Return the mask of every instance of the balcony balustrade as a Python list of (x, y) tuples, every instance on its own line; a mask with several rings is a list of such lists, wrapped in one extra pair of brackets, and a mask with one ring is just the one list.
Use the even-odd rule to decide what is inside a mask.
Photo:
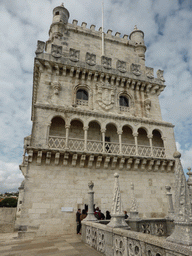
[(78, 152), (86, 151), (92, 153), (101, 153), (121, 155), (130, 156), (154, 157), (159, 158), (166, 158), (165, 152), (165, 148), (161, 147), (153, 147), (142, 145), (138, 145), (138, 146), (131, 144), (127, 144), (123, 143), (120, 145), (119, 143), (111, 142), (105, 142), (93, 140), (87, 140), (86, 143), (84, 139), (73, 138), (69, 138), (67, 142), (65, 137), (53, 136), (49, 136), (48, 143), (48, 147), (52, 149), (67, 149), (73, 151)]

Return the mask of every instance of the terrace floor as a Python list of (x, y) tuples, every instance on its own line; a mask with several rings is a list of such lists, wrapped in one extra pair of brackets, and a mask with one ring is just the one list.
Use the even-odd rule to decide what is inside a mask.
[(87, 245), (81, 242), (81, 235), (62, 235), (58, 236), (40, 237), (32, 239), (21, 239), (17, 238), (17, 233), (0, 233), (0, 256), (36, 256), (55, 255), (60, 256), (58, 255), (67, 256), (79, 255), (90, 256), (99, 256), (103, 255)]

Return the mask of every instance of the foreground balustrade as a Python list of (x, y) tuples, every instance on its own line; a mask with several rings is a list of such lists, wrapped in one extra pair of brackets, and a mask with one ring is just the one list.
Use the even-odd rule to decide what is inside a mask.
[(121, 155), (119, 154), (130, 156), (154, 157), (159, 158), (166, 158), (165, 151), (166, 150), (162, 147), (153, 147), (142, 145), (125, 144), (125, 143), (120, 144), (115, 142), (105, 142), (93, 140), (87, 140), (75, 138), (68, 138), (68, 140), (67, 141), (65, 137), (53, 136), (49, 136), (48, 143), (48, 147), (54, 149), (67, 149), (73, 151), (78, 152), (86, 151), (92, 153), (99, 153), (114, 154)]

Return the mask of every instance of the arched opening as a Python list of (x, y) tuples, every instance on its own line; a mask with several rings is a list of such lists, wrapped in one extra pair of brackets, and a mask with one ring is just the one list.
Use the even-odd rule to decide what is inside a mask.
[(139, 128), (138, 131), (138, 145), (141, 145), (150, 146), (149, 140), (147, 136), (147, 132), (142, 128)]
[(55, 15), (59, 15), (59, 11), (57, 11), (56, 10)]
[(87, 150), (90, 152), (94, 152), (101, 153), (103, 150), (103, 146), (101, 133), (100, 129), (101, 131), (100, 125), (95, 121), (93, 121), (89, 123), (88, 136), (87, 146)]
[(76, 95), (76, 104), (78, 105), (87, 106), (88, 104), (88, 97), (89, 99), (88, 92), (84, 89), (81, 88), (77, 90)]
[(90, 140), (101, 141), (102, 139), (101, 135), (101, 131), (99, 130), (101, 130), (100, 125), (95, 121), (93, 121), (89, 123), (88, 136), (88, 140)]
[(69, 134), (69, 137), (72, 138), (84, 139), (83, 123), (81, 121), (77, 120), (72, 120), (71, 122)]
[(105, 141), (105, 149), (106, 153), (119, 153), (119, 137), (117, 133), (117, 129), (114, 124), (109, 124), (106, 126)]
[(122, 95), (119, 97), (119, 105), (123, 107), (129, 107), (129, 100), (126, 96)]
[(123, 130), (122, 137), (122, 153), (125, 155), (134, 155), (136, 154), (136, 150), (134, 138), (132, 134), (132, 130), (129, 126), (125, 125), (122, 130)]
[(160, 132), (157, 130), (153, 130), (152, 135), (153, 133), (152, 144), (154, 147), (164, 147), (164, 144), (162, 139), (161, 136)]
[(54, 117), (51, 122), (50, 130), (49, 135), (52, 136), (56, 136), (65, 137), (66, 133), (65, 126), (65, 121), (60, 117)]
[(65, 122), (61, 117), (57, 116), (52, 119), (50, 128), (49, 133), (48, 146), (51, 148), (65, 148), (66, 144), (66, 140), (65, 137), (66, 135)]

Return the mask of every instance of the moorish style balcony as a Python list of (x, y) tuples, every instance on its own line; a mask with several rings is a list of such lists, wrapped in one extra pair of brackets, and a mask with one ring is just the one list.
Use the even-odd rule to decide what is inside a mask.
[(158, 158), (166, 158), (165, 151), (164, 147), (160, 147), (140, 145), (127, 144), (123, 143), (121, 144), (113, 142), (109, 142), (103, 141), (105, 142), (94, 140), (86, 140), (82, 139), (72, 138), (69, 137), (67, 141), (65, 137), (53, 136), (49, 136), (48, 143), (49, 148), (54, 149), (61, 149), (68, 150), (76, 152), (80, 152), (84, 151), (92, 153), (98, 153), (103, 154), (101, 153), (107, 154), (131, 156), (153, 157)]

